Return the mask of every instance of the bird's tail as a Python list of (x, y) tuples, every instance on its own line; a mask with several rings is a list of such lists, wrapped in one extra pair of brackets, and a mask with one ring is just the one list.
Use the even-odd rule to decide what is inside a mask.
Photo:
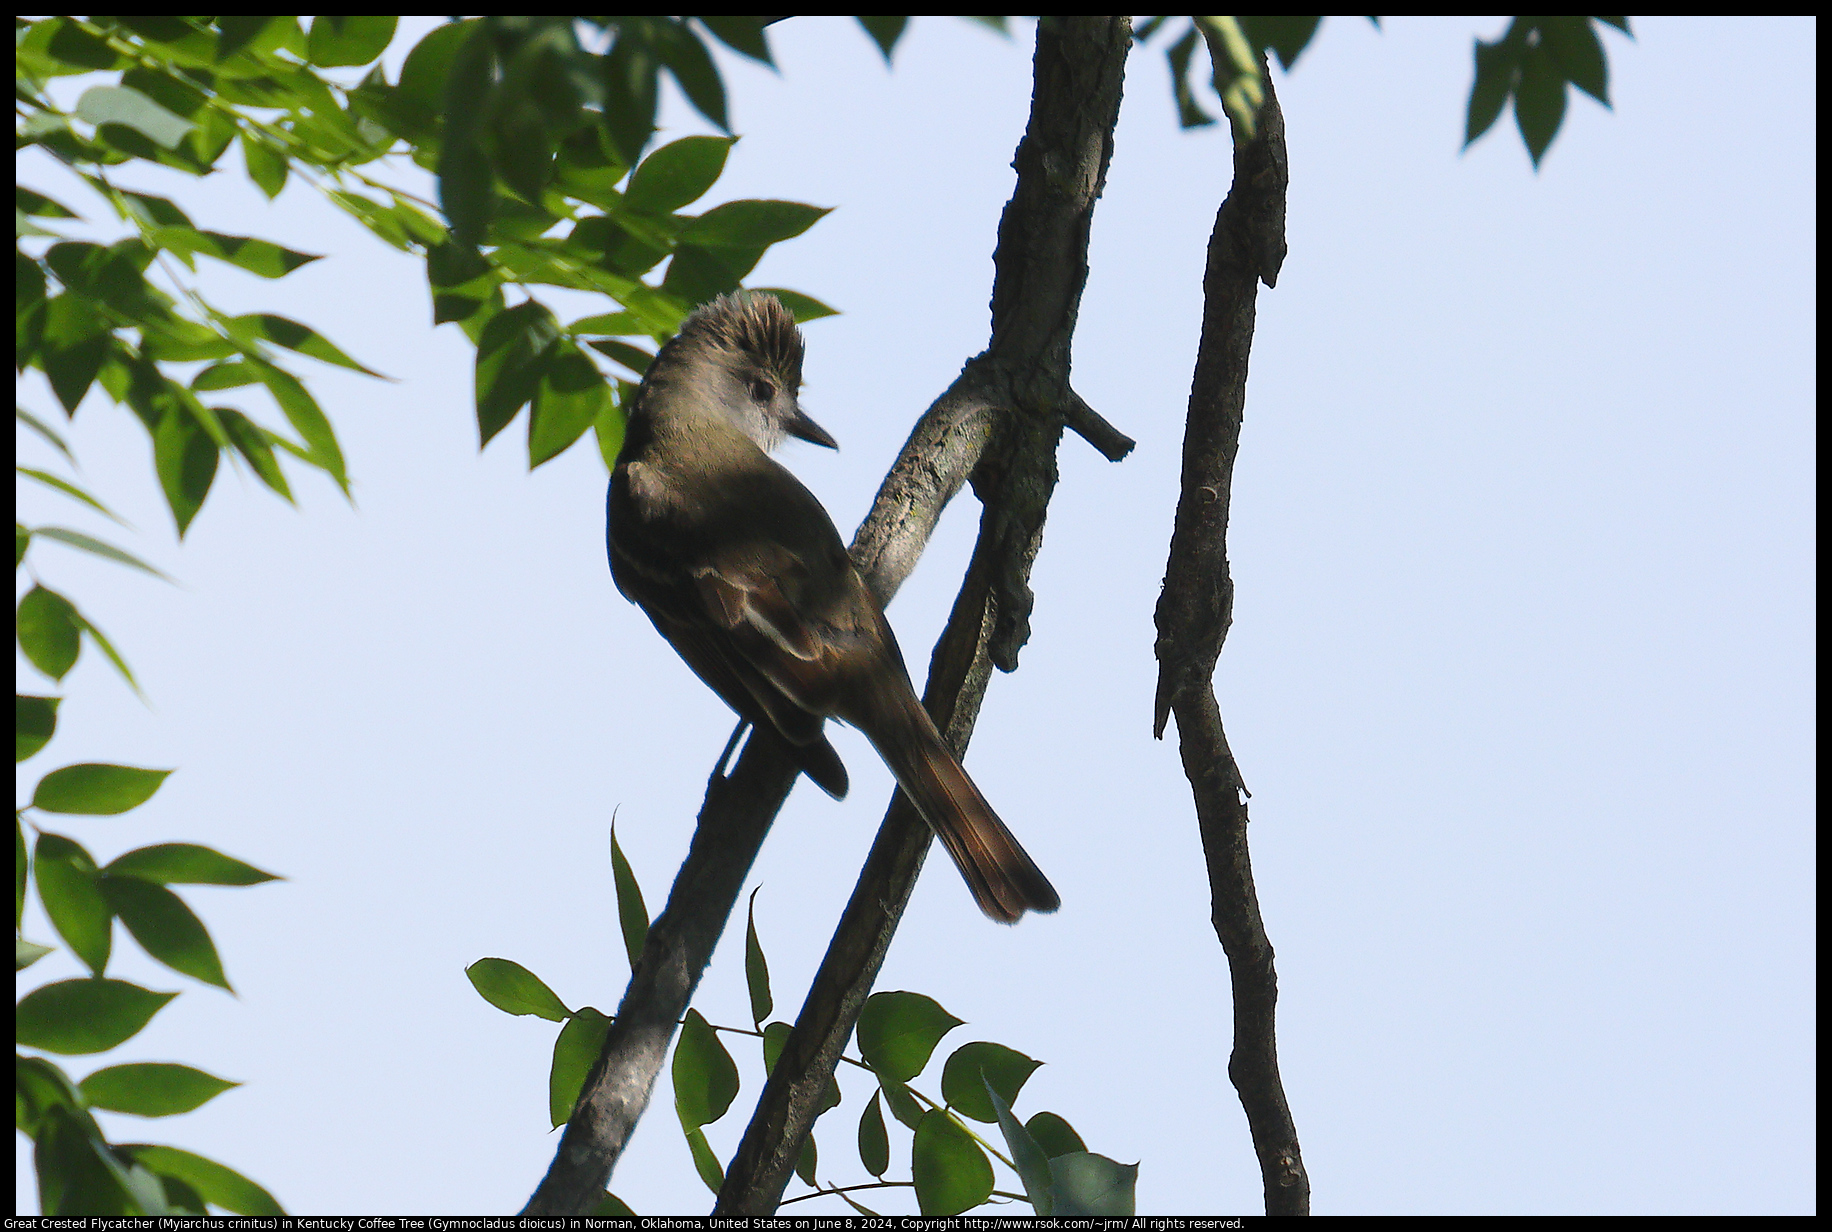
[(871, 738), (900, 785), (942, 843), (962, 875), (981, 910), (991, 919), (1014, 924), (1026, 910), (1052, 912), (1060, 906), (1059, 894), (994, 811), (942, 740), (927, 712), (906, 687), (901, 697), (875, 698), (881, 712), (869, 726), (857, 724)]

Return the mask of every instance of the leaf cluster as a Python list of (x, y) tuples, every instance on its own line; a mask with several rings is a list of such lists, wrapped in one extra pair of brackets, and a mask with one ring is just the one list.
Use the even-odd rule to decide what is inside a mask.
[[(372, 76), (360, 96), (365, 112), (400, 134), (417, 163), (434, 172), (450, 233), (424, 250), (435, 323), (457, 322), (477, 345), (475, 396), (480, 441), (486, 444), (528, 407), (529, 466), (549, 461), (593, 428), (608, 465), (621, 443), (622, 408), (655, 352), (693, 307), (740, 286), (772, 245), (802, 233), (828, 211), (791, 201), (741, 200), (687, 213), (718, 182), (735, 137), (688, 136), (648, 153), (661, 75), (668, 74), (708, 120), (729, 133), (724, 91), (708, 50), (707, 38), (770, 64), (763, 19), (750, 17), (490, 17), (443, 25), (415, 46), (394, 86)], [(535, 290), (543, 286), (604, 296), (615, 306), (563, 324)], [(804, 294), (776, 290), (801, 321), (831, 314), (832, 309)], [(523, 296), (511, 306), (506, 289)]]
[[(1513, 100), (1519, 132), (1536, 168), (1562, 125), (1569, 87), (1574, 85), (1608, 107), (1607, 58), (1594, 23), (1602, 23), (1629, 34), (1628, 17), (1559, 17), (1517, 16), (1499, 40), (1475, 42), (1475, 75), (1468, 103), (1465, 148), (1491, 128), (1508, 102)], [(1193, 86), (1197, 47), (1207, 51), (1210, 67), (1209, 81), (1240, 140), (1252, 139), (1265, 94), (1264, 75), (1269, 55), (1288, 71), (1315, 38), (1322, 16), (1197, 16), (1166, 48), (1174, 101), (1183, 128), (1213, 124), (1216, 118), (1204, 108)], [(1175, 19), (1166, 15), (1142, 19), (1134, 36), (1141, 42), (1151, 39)]]
[(1555, 137), (1565, 116), (1570, 85), (1575, 86), (1609, 108), (1607, 57), (1594, 23), (1601, 23), (1630, 35), (1627, 16), (1514, 16), (1507, 31), (1494, 42), (1477, 41), (1474, 48), (1475, 76), (1468, 105), (1465, 148), (1491, 128), (1510, 99), (1513, 103), (1517, 127), (1536, 168)]
[[(855, 1138), (860, 1166), (873, 1179), (844, 1185), (821, 1179), (817, 1139), (810, 1133), (794, 1172), (809, 1189), (783, 1204), (835, 1194), (862, 1214), (876, 1214), (853, 1195), (873, 1189), (912, 1188), (924, 1215), (955, 1215), (996, 1199), (1027, 1201), (1041, 1215), (1131, 1215), (1137, 1168), (1089, 1152), (1070, 1124), (1054, 1112), (1039, 1112), (1020, 1123), (1010, 1109), (1040, 1062), (1002, 1044), (976, 1040), (953, 1049), (939, 1069), (939, 1099), (913, 1085), (932, 1063), (939, 1043), (963, 1022), (926, 995), (905, 991), (873, 993), (861, 1011), (855, 1037), (858, 1054), (841, 1060), (874, 1076), (876, 1088), (858, 1116)], [(714, 1025), (690, 1008), (682, 1022), (670, 1070), (676, 1111), (696, 1172), (715, 1195), (721, 1190), (725, 1173), (703, 1129), (726, 1116), (742, 1087), (739, 1067), (720, 1035), (751, 1037), (758, 1042), (764, 1076), (773, 1070), (791, 1035), (792, 1024), (774, 1018), (768, 965), (755, 923), (755, 892), (746, 929), (744, 968), (752, 1022), (750, 1028)], [(567, 1123), (612, 1021), (593, 1006), (570, 1009), (539, 977), (512, 960), (485, 957), (468, 967), (466, 974), (483, 999), (504, 1012), (563, 1023), (554, 1047), (549, 1086), (549, 1118), (555, 1128)], [(617, 898), (632, 968), (641, 950), (648, 919), (639, 887), (613, 832), (612, 859)], [(892, 1172), (891, 1136), (884, 1112), (908, 1132), (909, 1180), (886, 1179)], [(1022, 1193), (995, 1190), (994, 1160), (1017, 1174)], [(844, 1102), (839, 1083), (831, 1080), (816, 1118)], [(1009, 1155), (991, 1145), (973, 1125), (998, 1125)], [(630, 1213), (622, 1201), (607, 1193), (598, 1213)]]
[[(38, 828), (28, 852), (25, 810), (64, 815), (114, 816), (150, 800), (170, 771), (85, 762), (46, 773), (16, 816), (15, 888), (16, 970), (25, 970), (54, 947), (25, 940), (21, 931), (29, 887), (33, 888), (58, 937), (92, 974), (32, 989), (16, 1006), (16, 1040), (21, 1046), (64, 1056), (104, 1053), (135, 1036), (175, 995), (106, 976), (116, 919), (149, 956), (172, 970), (226, 990), (230, 987), (208, 929), (171, 886), (179, 884), (245, 886), (275, 880), (273, 875), (200, 844), (166, 843), (137, 848), (101, 866), (80, 841)], [(208, 1213), (208, 1204), (244, 1214), (280, 1214), (280, 1207), (265, 1190), (223, 1165), (172, 1147), (110, 1143), (92, 1115), (96, 1109), (156, 1118), (188, 1112), (237, 1084), (192, 1067), (174, 1064), (122, 1064), (99, 1069), (77, 1083), (44, 1056), (18, 1055), (16, 1125), (34, 1141), (41, 1213), (52, 1215)], [(16, 699), (17, 762), (33, 757), (54, 737), (60, 698), (20, 694)]]

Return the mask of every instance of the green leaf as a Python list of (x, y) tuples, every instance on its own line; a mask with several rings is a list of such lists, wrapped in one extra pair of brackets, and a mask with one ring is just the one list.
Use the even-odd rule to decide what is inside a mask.
[(134, 555), (80, 532), (58, 527), (36, 527), (32, 533), (38, 537), (57, 541), (104, 558), (139, 569), (163, 580), (171, 581), (167, 575)]
[(90, 1107), (148, 1117), (176, 1115), (191, 1111), (239, 1084), (184, 1065), (160, 1063), (138, 1063), (108, 1067), (91, 1074), (80, 1083), (80, 1090)]
[(227, 432), (234, 447), (265, 485), (290, 502), (293, 498), (289, 485), (275, 455), (267, 432), (238, 411), (225, 407), (212, 408)]
[(601, 85), (604, 98), (603, 130), (622, 162), (632, 167), (639, 163), (642, 150), (654, 131), (658, 92), (659, 63), (641, 25), (626, 21), (621, 24), (611, 50), (602, 60)]
[(22, 1131), (35, 1135), (40, 1120), (50, 1109), (59, 1108), (80, 1116), (84, 1116), (81, 1095), (62, 1069), (47, 1059), (16, 1054), (16, 1125)]
[(858, 1125), (857, 1140), (861, 1163), (869, 1173), (881, 1179), (889, 1165), (889, 1145), (887, 1132), (882, 1112), (879, 1092), (874, 1092), (872, 1099), (862, 1114)]
[(322, 361), (377, 377), (381, 374), (356, 361), (309, 326), (278, 315), (262, 313), (235, 317), (228, 324), (231, 333), (242, 340), (260, 339)]
[(924, 1115), (924, 1110), (905, 1084), (880, 1076), (880, 1090), (891, 1113), (900, 1123), (913, 1130)]
[(1518, 79), (1521, 53), (1524, 47), (1524, 28), (1520, 18), (1515, 18), (1509, 30), (1498, 40), (1492, 43), (1477, 40), (1474, 45), (1474, 77), (1468, 107), (1464, 148), (1468, 146), (1492, 127), (1514, 90)]
[[(23, 408), (16, 406), (16, 419), (38, 434), (74, 464), (74, 457), (67, 443), (62, 436), (39, 418)], [(43, 472), (27, 471), (31, 474), (37, 475)]]
[(622, 1200), (612, 1193), (605, 1191), (592, 1212), (593, 1216), (600, 1218), (621, 1218), (636, 1219), (636, 1214)]
[(1200, 37), (1193, 26), (1166, 51), (1175, 102), (1181, 127), (1188, 128), (1210, 125), (1216, 122), (1196, 101), (1190, 82), (1190, 62)]
[(743, 248), (764, 247), (800, 235), (832, 210), (789, 201), (746, 199), (722, 204), (687, 222), (681, 233), (682, 239), (699, 245)]
[(103, 896), (134, 938), (149, 955), (175, 971), (227, 990), (231, 990), (206, 927), (177, 894), (159, 884), (131, 877), (104, 877), (101, 882)]
[(98, 126), (113, 124), (125, 126), (167, 149), (174, 149), (196, 125), (162, 106), (138, 90), (123, 86), (98, 86), (89, 87), (79, 99), (75, 112), (78, 117)]
[(1045, 1111), (1035, 1114), (1025, 1124), (1025, 1128), (1049, 1158), (1086, 1151), (1085, 1145), (1079, 1135), (1066, 1120), (1057, 1114)]
[(598, 336), (613, 336), (642, 333), (643, 329), (633, 313), (625, 311), (595, 315), (579, 319), (567, 326), (567, 332), (577, 337)]
[(28, 695), (16, 695), (16, 763), (27, 759), (43, 748), (55, 733), (57, 708), (62, 698)]
[(248, 361), (310, 451), (306, 460), (323, 469), (348, 495), (349, 485), (343, 456), (329, 421), (316, 401), (299, 381), (289, 373), (271, 364), (251, 357)]
[(818, 1150), (815, 1138), (811, 1132), (805, 1140), (794, 1170), (796, 1175), (805, 1183), (812, 1187), (817, 1186), (816, 1173), (818, 1162)]
[(864, 1060), (880, 1076), (907, 1083), (923, 1070), (939, 1040), (961, 1022), (928, 996), (906, 991), (873, 993), (862, 1009), (857, 1026), (857, 1042)]
[(1548, 49), (1566, 78), (1605, 106), (1609, 106), (1607, 61), (1605, 53), (1589, 18), (1584, 16), (1547, 16), (1538, 19), (1543, 46)]
[(77, 660), (80, 650), (81, 618), (72, 604), (61, 595), (36, 584), (19, 603), (16, 613), (16, 636), (22, 652), (37, 669), (54, 679), (61, 680)]
[[(89, 1116), (60, 1107), (46, 1108), (35, 1134), (35, 1169), (38, 1175), (40, 1212), (45, 1216), (60, 1217), (141, 1214), (146, 1208), (134, 1195), (125, 1168), (113, 1157)], [(72, 1227), (88, 1221), (72, 1219)]]
[(577, 1011), (567, 1020), (555, 1042), (549, 1082), (550, 1116), (552, 1127), (559, 1128), (569, 1120), (587, 1078), (602, 1051), (612, 1020), (589, 1005)]
[(167, 843), (138, 848), (115, 858), (103, 871), (111, 877), (130, 877), (161, 884), (202, 884), (232, 886), (248, 886), (281, 879), (277, 876), (223, 854), (209, 847), (186, 843)]
[(98, 977), (105, 971), (111, 950), (112, 916), (101, 890), (98, 873), (92, 857), (81, 845), (64, 836), (48, 833), (39, 835), (32, 862), (34, 877), (47, 917), (74, 954)]
[(704, 136), (692, 136), (675, 141), (654, 151), (637, 167), (625, 191), (624, 200), (628, 208), (656, 214), (670, 214), (698, 200), (719, 178), (735, 138)]
[(444, 104), (447, 82), (461, 44), (482, 24), (477, 18), (465, 21), (441, 23), (417, 43), (403, 62), (396, 90), (397, 97), (410, 103), (428, 122), (439, 114)]
[(226, 361), (213, 364), (199, 371), (191, 380), (190, 387), (194, 392), (212, 392), (230, 388), (245, 387), (259, 382), (259, 375), (250, 364), (240, 361)]
[(168, 316), (162, 320), (147, 322), (143, 330), (142, 356), (155, 362), (184, 362), (198, 360), (220, 360), (236, 354), (240, 348), (220, 330), (189, 320)]
[(49, 473), (32, 468), (16, 466), (16, 471), (69, 496), (85, 504), (120, 524), (122, 520), (92, 495), (80, 487)]
[(1204, 39), (1210, 55), (1213, 86), (1221, 98), (1234, 132), (1245, 138), (1252, 138), (1256, 132), (1258, 111), (1263, 102), (1265, 88), (1261, 60), (1240, 28), (1239, 20), (1232, 16), (1196, 16), (1194, 22)]
[(765, 32), (767, 22), (763, 18), (752, 16), (697, 16), (698, 20), (725, 45), (759, 62), (774, 67)]
[(943, 1069), (942, 1090), (945, 1101), (962, 1115), (978, 1121), (991, 1123), (997, 1119), (994, 1107), (987, 1097), (988, 1086), (1008, 1102), (1015, 1101), (1029, 1076), (1043, 1063), (997, 1043), (978, 1041), (961, 1046), (950, 1055)]
[[(607, 400), (594, 426), (594, 430), (607, 471), (613, 470), (623, 442), (626, 417), (617, 400)], [(627, 397), (633, 386), (620, 382), (623, 397)]]
[(58, 202), (32, 189), (16, 184), (16, 208), (18, 212), (31, 216), (75, 219), (81, 217)]
[(754, 890), (749, 902), (745, 948), (745, 971), (753, 1024), (760, 1026), (772, 1013), (773, 1005), (766, 959), (757, 936), (754, 915), (755, 898), (758, 891)]
[(639, 885), (617, 840), (613, 823), (611, 834), (612, 859), (615, 891), (620, 927), (632, 973), (634, 971), (646, 940), (650, 920)]
[(570, 447), (596, 420), (610, 393), (604, 378), (595, 365), (569, 341), (562, 340), (556, 345), (545, 367), (532, 407), (529, 423), (529, 449), (530, 469), (537, 467)]
[(290, 163), (286, 154), (252, 130), (243, 130), (240, 141), (245, 169), (249, 179), (271, 200), (276, 198), (284, 188), (288, 177)]
[(513, 1015), (531, 1015), (555, 1022), (566, 1020), (572, 1013), (546, 984), (520, 964), (501, 958), (483, 958), (466, 968), (466, 975), (480, 995), (496, 1008)]
[(672, 1077), (677, 1111), (684, 1127), (692, 1128), (715, 1122), (725, 1114), (739, 1089), (739, 1075), (735, 1064), (713, 1029), (697, 1010), (689, 1009), (682, 1025), (672, 1065)]
[(32, 804), (45, 812), (87, 815), (115, 815), (136, 808), (152, 796), (172, 771), (147, 769), (113, 764), (84, 763), (63, 767), (45, 776), (37, 786)]
[(954, 1216), (985, 1202), (992, 1192), (993, 1171), (982, 1147), (943, 1109), (932, 1109), (925, 1113), (915, 1130), (912, 1151), (912, 1176), (921, 1214), (932, 1216)]
[(537, 392), (547, 354), (559, 337), (559, 327), (551, 312), (536, 301), (531, 299), (495, 315), (485, 327), (478, 343), (475, 386), (480, 445), (486, 445)]
[(44, 330), (40, 362), (54, 393), (68, 414), (73, 415), (108, 355), (113, 340), (92, 302), (81, 294), (68, 292), (47, 300), (44, 309)]
[(16, 552), (15, 557), (16, 569), (22, 564), (29, 547), (31, 536), (31, 531), (23, 525), (16, 523)]
[(639, 347), (613, 339), (593, 339), (587, 345), (614, 360), (639, 376), (646, 373), (649, 363), (653, 361), (654, 355)]
[[(86, 296), (128, 317), (163, 316), (170, 302), (169, 298), (151, 289), (143, 274), (155, 253), (138, 239), (128, 239), (106, 248), (95, 244), (71, 241), (55, 244), (45, 253), (45, 262), (69, 291)], [(105, 329), (106, 324), (97, 324), (92, 328)]]
[(994, 1109), (1013, 1162), (1024, 1185), (1027, 1197), (1037, 1215), (1047, 1217), (1054, 1213), (1051, 1175), (1046, 1151), (1026, 1126), (1020, 1125), (1012, 1114), (1007, 1102), (988, 1084), (986, 1088), (989, 1102)]
[(1289, 71), (1303, 51), (1309, 46), (1322, 20), (1322, 16), (1299, 16), (1282, 15), (1244, 17), (1240, 18), (1243, 30), (1253, 47), (1270, 49), (1276, 54), (1282, 69)]
[(721, 129), (729, 131), (724, 87), (718, 71), (705, 45), (689, 27), (669, 22), (660, 27), (661, 36), (656, 41), (657, 51), (689, 102), (708, 120)]
[(1051, 1195), (1054, 1214), (1059, 1217), (1083, 1217), (1092, 1216), (1131, 1217), (1135, 1212), (1135, 1195), (1138, 1166), (1120, 1164), (1103, 1156), (1085, 1152), (1054, 1157), (1049, 1162), (1052, 1179)]
[(532, 84), (522, 71), (528, 66), (516, 56), (496, 91), (495, 105), (486, 132), (494, 168), (504, 183), (530, 205), (538, 206), (552, 171), (554, 141), (541, 110), (531, 95)]
[(215, 60), (221, 62), (254, 43), (270, 24), (279, 20), (277, 16), (244, 14), (220, 16), (216, 19), (219, 31)]
[(361, 66), (375, 60), (386, 49), (393, 37), (397, 21), (396, 16), (321, 15), (314, 17), (308, 37), (307, 52), (309, 63), (322, 67)]
[(907, 15), (899, 16), (858, 16), (857, 20), (880, 50), (887, 66), (891, 63), (893, 49), (906, 28), (909, 19)]
[[(200, 253), (267, 279), (281, 278), (314, 261), (322, 259), (321, 255), (292, 250), (262, 239), (175, 226), (163, 226), (153, 231), (149, 237), (160, 246), (183, 254)], [(358, 366), (347, 361), (345, 366)]]
[(781, 1021), (774, 1021), (762, 1027), (762, 1038), (761, 1042), (765, 1063), (766, 1077), (772, 1072), (793, 1030), (792, 1024)]
[(120, 654), (99, 628), (82, 616), (79, 611), (76, 617), (82, 629), (105, 655), (118, 672), (135, 692), (140, 692), (137, 682), (128, 666)]
[(482, 242), (495, 204), (494, 179), (483, 139), (483, 127), (494, 92), (494, 52), (489, 30), (481, 20), (452, 54), (443, 100), (444, 136), (439, 148), (437, 171), (440, 203), (459, 245), (473, 248)]
[(214, 479), (219, 459), (217, 444), (195, 418), (180, 407), (168, 405), (154, 432), (155, 468), (181, 538), (201, 508)]
[(16, 848), (15, 875), (15, 915), (16, 931), (22, 927), (29, 859), (24, 834), (22, 811), (16, 809), (15, 822)]
[(684, 1124), (683, 1129), (697, 1173), (703, 1182), (715, 1195), (720, 1192), (723, 1184), (723, 1170), (711, 1148), (701, 1126)]
[(798, 324), (838, 314), (838, 310), (806, 294), (783, 288), (754, 288), (755, 293), (775, 295), (789, 309)]
[[(191, 81), (162, 67), (154, 67), (143, 64), (129, 69), (122, 75), (121, 84), (138, 91), (175, 115), (193, 120), (207, 103), (207, 96)], [(179, 28), (172, 33), (178, 38), (195, 37), (195, 32), (176, 18)]]
[(1542, 45), (1526, 49), (1522, 56), (1520, 76), (1514, 102), (1517, 125), (1536, 168), (1562, 124), (1567, 102), (1566, 83), (1550, 52)]
[(49, 32), (48, 45), (43, 45), (44, 51), (53, 59), (62, 62), (58, 74), (117, 68), (122, 64), (122, 57), (103, 39), (79, 27), (69, 18), (60, 17), (41, 24), (33, 33)]
[(25, 969), (47, 954), (53, 952), (55, 947), (45, 946), (16, 937), (16, 972)]
[(763, 255), (763, 248), (740, 249), (731, 247), (705, 248), (690, 244), (682, 244), (671, 259), (662, 289), (668, 294), (686, 303), (700, 304), (738, 288)]
[(134, 1144), (117, 1147), (118, 1151), (158, 1175), (182, 1180), (211, 1204), (237, 1214), (260, 1217), (276, 1217), (284, 1215), (285, 1211), (266, 1190), (225, 1165), (174, 1147), (159, 1145)]
[(16, 1009), (16, 1037), (19, 1044), (67, 1055), (98, 1053), (109, 1050), (135, 1035), (177, 993), (158, 993), (124, 981), (102, 978), (65, 980), (36, 989), (19, 1002)]

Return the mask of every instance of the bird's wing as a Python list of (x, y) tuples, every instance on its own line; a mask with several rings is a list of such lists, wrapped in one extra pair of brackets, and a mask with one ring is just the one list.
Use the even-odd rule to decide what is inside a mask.
[(875, 663), (889, 640), (888, 627), (837, 543), (835, 560), (810, 560), (774, 540), (730, 546), (695, 567), (695, 578), (705, 613), (724, 632), (732, 649), (797, 707), (826, 717), (835, 714), (835, 696), (856, 665)]

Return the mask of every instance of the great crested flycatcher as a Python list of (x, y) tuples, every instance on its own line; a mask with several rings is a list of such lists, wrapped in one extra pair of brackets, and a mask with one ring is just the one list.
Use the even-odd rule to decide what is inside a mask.
[(607, 542), (613, 578), (701, 679), (753, 726), (780, 734), (803, 772), (836, 799), (847, 793), (847, 771), (821, 729), (831, 717), (862, 730), (945, 847), (986, 916), (1012, 924), (1027, 910), (1054, 911), (1061, 899), (947, 748), (913, 689), (894, 635), (820, 502), (767, 453), (789, 435), (837, 449), (835, 440), (803, 413), (797, 402), (805, 346), (789, 310), (772, 295), (743, 292), (720, 297), (692, 313), (652, 362), (628, 411), (626, 433), (609, 488)]

